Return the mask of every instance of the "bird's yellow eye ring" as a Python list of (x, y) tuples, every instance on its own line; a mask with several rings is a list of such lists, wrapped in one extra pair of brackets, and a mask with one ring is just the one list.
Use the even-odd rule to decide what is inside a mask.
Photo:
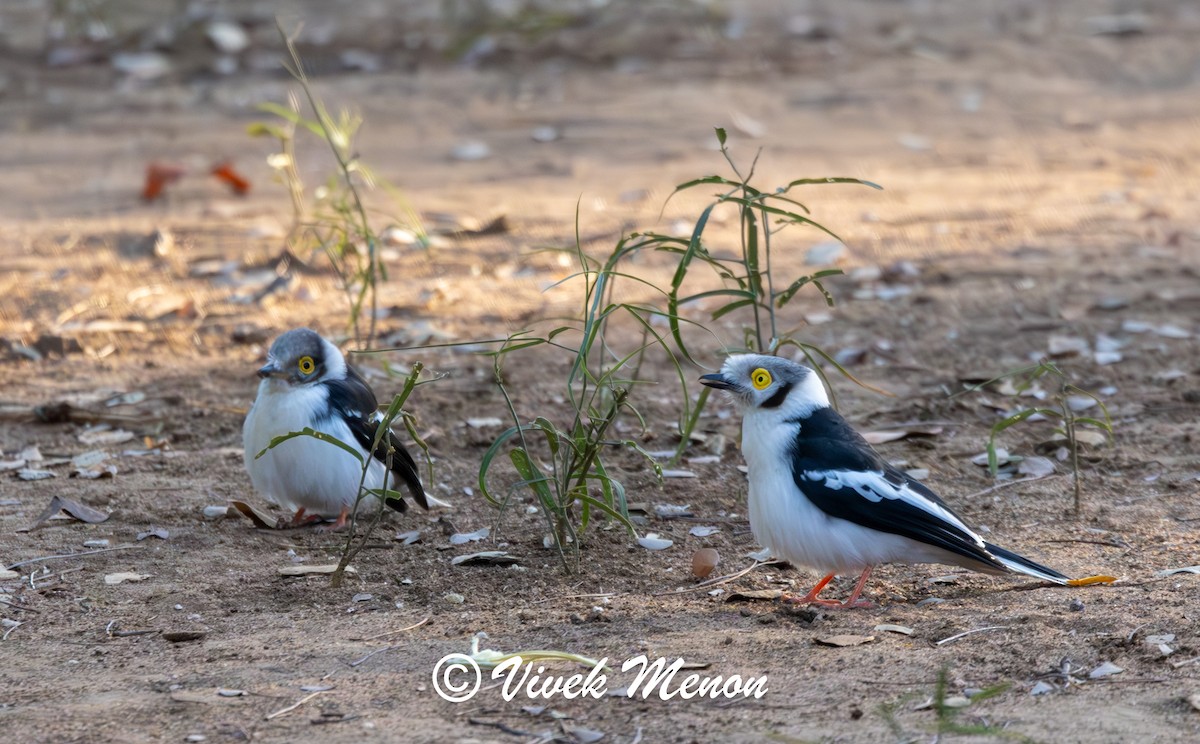
[(751, 373), (751, 380), (752, 384), (756, 390), (763, 390), (771, 385), (772, 381), (772, 376), (766, 369), (758, 368)]
[(298, 367), (301, 373), (305, 375), (312, 374), (315, 369), (315, 363), (312, 357), (308, 356), (304, 356), (298, 360)]

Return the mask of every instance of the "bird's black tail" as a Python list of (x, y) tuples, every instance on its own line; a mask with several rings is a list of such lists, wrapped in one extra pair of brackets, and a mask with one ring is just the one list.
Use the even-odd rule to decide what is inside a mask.
[(1028, 559), (1015, 553), (989, 543), (985, 543), (986, 548), (999, 562), (1012, 571), (1055, 583), (1061, 585), (1066, 585), (1070, 578), (1059, 572)]
[[(420, 479), (417, 465), (410, 454), (394, 433), (389, 431), (385, 441), (381, 441), (379, 448), (383, 449), (386, 443), (391, 445), (391, 473), (393, 477), (403, 483), (415, 501), (424, 509), (428, 509), (430, 505)], [(403, 499), (393, 498), (388, 498), (384, 501), (389, 507), (399, 512), (404, 512), (408, 506)]]

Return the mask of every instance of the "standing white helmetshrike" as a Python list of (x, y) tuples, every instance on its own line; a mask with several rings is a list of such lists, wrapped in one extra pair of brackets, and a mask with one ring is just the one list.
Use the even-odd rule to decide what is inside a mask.
[[(750, 523), (755, 538), (777, 557), (828, 573), (807, 595), (790, 601), (842, 608), (872, 606), (860, 596), (874, 566), (881, 563), (942, 563), (991, 574), (1016, 572), (1058, 584), (1073, 583), (1065, 575), (985, 541), (928, 488), (886, 462), (830, 405), (824, 386), (815, 371), (780, 357), (744, 354), (729, 356), (720, 373), (701, 376), (701, 383), (726, 392), (743, 410), (742, 452), (748, 466)], [(838, 573), (862, 572), (852, 595), (843, 602), (818, 599), (818, 594)]]
[[(270, 501), (295, 512), (292, 525), (327, 519), (336, 519), (333, 529), (341, 529), (358, 498), (363, 465), (341, 447), (309, 436), (295, 437), (258, 456), (276, 437), (307, 428), (324, 433), (356, 448), (370, 464), (363, 488), (397, 490), (403, 487), (422, 508), (443, 504), (425, 493), (412, 457), (392, 431), (388, 431), (375, 450), (371, 450), (380, 417), (375, 393), (335, 345), (306, 327), (284, 333), (271, 345), (266, 364), (256, 372), (262, 380), (243, 427), (244, 461), (255, 488)], [(406, 510), (404, 499), (390, 497), (384, 503), (397, 511)]]

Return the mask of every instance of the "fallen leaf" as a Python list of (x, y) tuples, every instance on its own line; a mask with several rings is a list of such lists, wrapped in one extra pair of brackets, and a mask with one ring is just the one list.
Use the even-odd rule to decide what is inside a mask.
[(216, 164), (211, 170), (211, 174), (230, 188), (236, 195), (244, 195), (248, 193), (250, 189), (250, 182), (242, 176), (236, 172), (231, 163), (227, 162)]
[(1031, 688), (1030, 693), (1031, 696), (1040, 696), (1051, 692), (1055, 690), (1054, 686), (1044, 681), (1039, 681)]
[(98, 427), (86, 430), (78, 436), (78, 440), (82, 443), (88, 445), (110, 445), (117, 444), (133, 440), (135, 436), (133, 432), (120, 429), (112, 429), (105, 427)]
[(1107, 661), (1094, 668), (1088, 675), (1088, 679), (1101, 679), (1121, 673), (1124, 671), (1121, 667)]
[(778, 589), (764, 589), (760, 590), (749, 590), (733, 591), (727, 596), (726, 601), (729, 602), (739, 600), (773, 600), (778, 599), (783, 596), (783, 591)]
[(498, 565), (502, 566), (518, 564), (520, 559), (503, 551), (485, 551), (476, 553), (458, 556), (451, 559), (450, 565)]
[(1055, 472), (1056, 467), (1053, 461), (1045, 457), (1039, 456), (1027, 456), (1017, 466), (1018, 473), (1029, 477), (1042, 477), (1047, 476)]
[(17, 471), (16, 476), (20, 479), (26, 481), (34, 481), (47, 479), (56, 477), (56, 474), (50, 471), (33, 469), (28, 468), (24, 468)]
[(3, 472), (11, 470), (18, 470), (24, 468), (27, 463), (27, 461), (23, 459), (14, 459), (16, 460), (0, 461), (0, 472)]
[(92, 480), (106, 478), (114, 478), (118, 471), (115, 465), (110, 465), (100, 470), (84, 469), (80, 468), (72, 471), (69, 477), (87, 480)]
[(77, 468), (86, 469), (99, 464), (108, 458), (108, 454), (102, 450), (92, 450), (75, 456), (71, 460), (71, 465)]
[(117, 585), (126, 582), (140, 582), (150, 577), (150, 575), (127, 572), (122, 572), (118, 573), (108, 574), (103, 578), (106, 585)]
[(649, 550), (655, 551), (667, 549), (673, 545), (673, 541), (668, 539), (658, 537), (656, 533), (650, 533), (637, 539), (638, 544)]
[(875, 636), (866, 636), (846, 634), (836, 635), (813, 639), (817, 644), (834, 647), (848, 647), (860, 645), (875, 641)]
[(476, 429), (492, 428), (502, 426), (503, 422), (500, 418), (492, 417), (482, 417), (478, 418), (469, 418), (465, 421), (468, 427)]
[(169, 537), (169, 531), (163, 528), (156, 528), (154, 529), (138, 533), (136, 537), (136, 541), (142, 541), (149, 537), (155, 537), (166, 541)]
[(661, 474), (663, 478), (696, 478), (697, 476), (695, 472), (682, 469), (663, 469)]
[(421, 540), (421, 534), (419, 530), (413, 530), (396, 534), (393, 540), (401, 541), (404, 546), (411, 545)]
[(599, 731), (581, 727), (564, 726), (564, 731), (572, 737), (579, 744), (592, 744), (599, 741), (605, 737), (604, 733)]
[(713, 526), (694, 526), (688, 531), (692, 536), (701, 537), (706, 537), (720, 532), (720, 528)]
[[(324, 564), (320, 565), (294, 565), (284, 566), (278, 569), (279, 575), (286, 576), (327, 575), (332, 573), (337, 569), (337, 564)], [(347, 566), (345, 570), (345, 574), (356, 574), (357, 570), (352, 566)]]
[(352, 602), (363, 602), (372, 600), (374, 597), (374, 595), (367, 593), (356, 593), (352, 598)]
[(281, 529), (281, 520), (266, 513), (258, 510), (254, 507), (244, 502), (238, 501), (231, 501), (230, 505), (254, 524), (256, 528), (263, 529)]
[(64, 512), (74, 519), (92, 524), (103, 522), (109, 518), (109, 514), (85, 505), (74, 500), (58, 495), (54, 495), (44, 511), (35, 518), (34, 523), (28, 527), (18, 529), (17, 532), (29, 532), (42, 526), (60, 512)]
[(655, 514), (660, 517), (669, 517), (690, 516), (690, 504), (679, 505), (669, 504), (655, 504), (653, 508)]
[(218, 696), (228, 698), (245, 696), (248, 694), (243, 690), (219, 688), (216, 692)]
[(880, 632), (891, 632), (906, 635), (910, 635), (914, 632), (912, 628), (905, 626), (894, 624), (881, 624), (874, 627), (873, 630)]
[(484, 539), (490, 534), (490, 528), (485, 527), (471, 533), (457, 533), (450, 536), (449, 541), (451, 545), (460, 545)]
[(1200, 711), (1200, 693), (1196, 693), (1191, 695), (1186, 699), (1189, 703), (1195, 710)]
[(0, 568), (0, 581), (6, 581), (20, 578), (20, 573), (4, 568)]
[(1183, 573), (1196, 574), (1200, 575), (1200, 565), (1192, 566), (1168, 569), (1159, 571), (1155, 573), (1155, 577), (1166, 577)]

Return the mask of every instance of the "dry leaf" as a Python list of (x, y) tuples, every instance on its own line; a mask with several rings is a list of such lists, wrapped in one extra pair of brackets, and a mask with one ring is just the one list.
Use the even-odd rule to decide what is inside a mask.
[(695, 526), (690, 529), (689, 532), (692, 536), (701, 537), (706, 537), (720, 532), (720, 528), (713, 526)]
[(1091, 671), (1088, 676), (1089, 679), (1102, 679), (1117, 674), (1122, 673), (1124, 670), (1120, 667), (1110, 662), (1104, 662)]
[(1169, 569), (1159, 571), (1155, 573), (1155, 577), (1166, 577), (1178, 574), (1185, 573), (1196, 574), (1200, 575), (1200, 565), (1192, 566)]
[[(337, 569), (337, 564), (324, 564), (320, 565), (292, 565), (280, 567), (278, 571), (281, 576), (289, 576), (324, 575), (332, 574)], [(345, 570), (345, 574), (356, 574), (357, 572), (353, 566), (347, 566)]]
[(18, 529), (17, 532), (29, 532), (42, 526), (61, 511), (66, 513), (72, 518), (92, 524), (103, 522), (109, 518), (108, 513), (89, 507), (74, 500), (57, 495), (52, 498), (44, 511), (35, 519), (33, 524), (28, 527)]
[(471, 533), (457, 533), (450, 536), (449, 541), (451, 545), (460, 545), (484, 539), (490, 534), (490, 528), (485, 527)]
[(105, 575), (104, 580), (105, 584), (110, 585), (117, 585), (126, 582), (140, 582), (150, 577), (151, 575), (128, 572), (122, 572)]
[(894, 624), (881, 624), (874, 627), (873, 630), (880, 632), (891, 632), (906, 635), (910, 635), (914, 632), (912, 628), (905, 626)]
[(649, 550), (655, 551), (667, 549), (673, 545), (673, 541), (668, 539), (658, 537), (657, 533), (650, 533), (637, 539), (638, 544)]
[(875, 641), (875, 636), (865, 636), (845, 634), (837, 635), (814, 639), (816, 643), (827, 646), (838, 647), (847, 647), (861, 645)]
[(505, 552), (501, 551), (485, 551), (476, 553), (458, 556), (451, 559), (450, 565), (497, 565), (504, 566), (518, 564), (520, 559)]
[(101, 446), (117, 444), (133, 440), (135, 436), (133, 432), (120, 429), (98, 428), (86, 430), (79, 435), (78, 439), (81, 443), (94, 446), (99, 445)]
[(56, 474), (50, 471), (33, 469), (28, 468), (24, 468), (17, 471), (16, 476), (20, 479), (26, 481), (34, 481), (47, 479), (56, 477)]
[(281, 524), (282, 520), (259, 510), (244, 502), (238, 501), (230, 501), (231, 506), (244, 516), (252, 521), (256, 528), (263, 529), (282, 529)]
[(764, 589), (762, 590), (744, 590), (731, 592), (726, 599), (726, 602), (740, 600), (773, 600), (781, 598), (783, 594), (782, 590), (776, 589)]

